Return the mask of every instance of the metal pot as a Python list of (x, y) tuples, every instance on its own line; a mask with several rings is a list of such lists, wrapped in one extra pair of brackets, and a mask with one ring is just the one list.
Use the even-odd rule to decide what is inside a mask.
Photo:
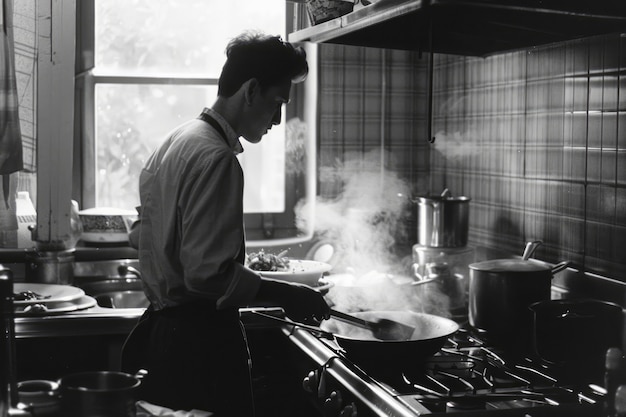
[(551, 282), (553, 274), (567, 267), (568, 262), (562, 262), (554, 266), (545, 262), (529, 259), (498, 259), (469, 264), (470, 272), (468, 302), (468, 315), (470, 325), (478, 330), (483, 331), (495, 340), (512, 348), (527, 350), (530, 344), (530, 334), (532, 326), (532, 316), (528, 306), (533, 303), (551, 299)]
[(17, 387), (19, 402), (26, 406), (26, 410), (30, 412), (33, 416), (42, 417), (53, 417), (58, 415), (60, 401), (59, 386), (58, 382), (45, 380), (29, 380), (17, 382)]
[(68, 250), (54, 251), (37, 251), (39, 250), (28, 251), (26, 256), (25, 271), (26, 281), (34, 283), (59, 284), (73, 284), (73, 265), (75, 258), (73, 249)]
[(412, 367), (417, 368), (440, 349), (448, 338), (459, 329), (458, 324), (450, 319), (430, 314), (405, 311), (363, 311), (351, 315), (373, 321), (382, 318), (386, 318), (410, 325), (417, 329), (409, 340), (381, 340), (374, 338), (370, 331), (333, 319), (323, 322), (320, 326), (322, 330), (333, 333), (337, 342), (346, 352), (347, 357), (370, 372), (375, 373), (401, 368), (405, 370)]
[(462, 196), (453, 197), (445, 190), (441, 196), (418, 197), (415, 201), (417, 204), (418, 231), (418, 244), (427, 247), (444, 247), (449, 248), (466, 246), (468, 238), (469, 210), (469, 206), (470, 198)]
[(105, 371), (96, 371), (73, 374), (62, 377), (59, 381), (61, 400), (61, 414), (65, 417), (97, 417), (104, 416), (127, 417), (134, 417), (136, 413), (135, 401), (136, 394), (141, 383), (141, 373), (134, 376), (123, 372)]
[(546, 300), (531, 304), (529, 308), (533, 315), (533, 329), (532, 340), (533, 352), (544, 361), (555, 363), (572, 363), (579, 364), (592, 362), (597, 369), (603, 369), (603, 362), (607, 349), (611, 347), (621, 347), (622, 342), (623, 322), (622, 307), (617, 304), (605, 301), (593, 299), (563, 299), (561, 300)]

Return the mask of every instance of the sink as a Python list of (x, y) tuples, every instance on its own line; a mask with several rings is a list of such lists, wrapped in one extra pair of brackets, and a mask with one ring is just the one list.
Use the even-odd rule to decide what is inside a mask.
[(94, 297), (100, 307), (111, 308), (148, 308), (149, 302), (142, 289), (142, 284), (140, 279), (136, 278), (124, 279), (117, 279), (95, 280), (76, 283), (74, 284), (83, 289), (88, 296)]
[(143, 291), (131, 290), (124, 291), (114, 291), (93, 295), (99, 306), (110, 308), (146, 308), (149, 306), (149, 302)]
[(84, 290), (86, 294), (96, 299), (99, 306), (106, 308), (148, 308), (149, 302), (142, 290), (141, 274), (139, 270), (137, 260), (112, 260), (108, 261), (84, 262), (76, 263), (74, 270), (74, 285)]

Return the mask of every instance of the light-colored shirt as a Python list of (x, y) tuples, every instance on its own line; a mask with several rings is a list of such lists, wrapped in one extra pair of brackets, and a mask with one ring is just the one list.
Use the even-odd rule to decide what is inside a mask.
[(245, 254), (243, 211), (243, 173), (236, 154), (243, 151), (237, 134), (221, 116), (209, 108), (202, 110), (217, 121), (227, 135), (225, 139), (207, 122), (197, 119), (186, 122), (171, 132), (166, 140), (149, 158), (140, 176), (141, 222), (139, 240), (139, 261), (146, 294), (155, 309), (206, 299), (214, 301), (218, 308), (245, 306), (256, 296), (260, 283), (260, 277), (242, 264)]

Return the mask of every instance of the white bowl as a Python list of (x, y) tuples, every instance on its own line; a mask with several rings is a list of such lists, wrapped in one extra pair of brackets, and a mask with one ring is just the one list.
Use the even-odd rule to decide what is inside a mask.
[(79, 215), (82, 225), (83, 231), (81, 237), (82, 241), (96, 243), (101, 242), (105, 243), (124, 242), (128, 242), (128, 233), (132, 224), (138, 217), (136, 211), (119, 209), (108, 207), (97, 207), (79, 211)]
[(289, 268), (285, 271), (255, 271), (264, 277), (274, 279), (305, 284), (314, 287), (319, 286), (318, 282), (325, 272), (331, 271), (332, 267), (330, 264), (311, 260), (297, 260), (289, 259)]

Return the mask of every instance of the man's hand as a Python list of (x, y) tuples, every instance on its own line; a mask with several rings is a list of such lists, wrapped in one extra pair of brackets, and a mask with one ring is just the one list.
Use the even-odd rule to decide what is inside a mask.
[(267, 279), (263, 278), (257, 297), (260, 301), (264, 301), (271, 302), (284, 309), (287, 316), (294, 321), (312, 324), (316, 324), (330, 317), (330, 308), (323, 297), (322, 294), (310, 287), (300, 284)]

